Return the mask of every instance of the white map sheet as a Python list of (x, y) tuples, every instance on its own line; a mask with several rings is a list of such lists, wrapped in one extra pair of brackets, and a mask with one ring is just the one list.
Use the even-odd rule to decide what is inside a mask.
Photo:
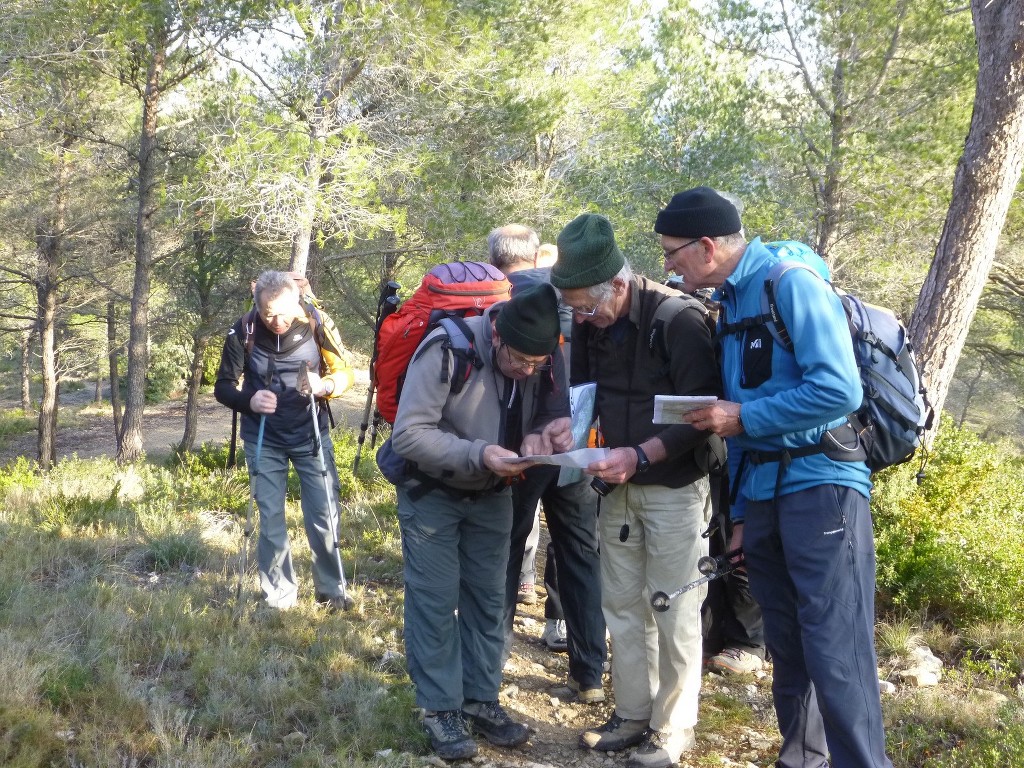
[(714, 396), (690, 396), (656, 395), (654, 404), (653, 423), (658, 424), (677, 424), (686, 423), (682, 416), (691, 411), (714, 404), (718, 398)]

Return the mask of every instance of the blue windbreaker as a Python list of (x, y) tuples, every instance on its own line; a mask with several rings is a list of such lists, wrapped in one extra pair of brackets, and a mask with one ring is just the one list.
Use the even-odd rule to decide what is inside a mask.
[[(791, 353), (775, 342), (766, 326), (723, 336), (721, 349), (725, 400), (741, 403), (744, 433), (729, 440), (730, 477), (736, 479), (744, 450), (774, 451), (817, 444), (826, 430), (844, 424), (846, 416), (862, 403), (862, 390), (845, 313), (839, 299), (826, 283), (830, 276), (825, 262), (805, 245), (793, 242), (773, 244), (771, 250), (758, 238), (749, 243), (736, 268), (713, 297), (723, 306), (720, 322), (732, 323), (761, 314), (765, 278), (772, 267), (781, 260), (804, 262), (823, 278), (800, 268), (787, 271), (776, 287), (776, 302), (795, 346)], [(795, 459), (782, 478), (781, 495), (824, 484), (848, 486), (868, 496), (871, 488), (869, 468), (862, 462), (838, 462), (820, 453)], [(743, 461), (739, 492), (730, 512), (733, 520), (743, 520), (746, 500), (765, 501), (775, 497), (779, 466), (776, 461), (758, 465)]]

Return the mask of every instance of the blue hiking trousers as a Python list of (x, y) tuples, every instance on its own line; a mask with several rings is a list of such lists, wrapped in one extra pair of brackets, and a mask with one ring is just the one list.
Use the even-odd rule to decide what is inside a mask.
[(843, 486), (825, 484), (767, 501), (747, 503), (743, 542), (751, 589), (763, 612), (766, 644), (774, 663), (773, 696), (783, 742), (777, 765), (783, 768), (823, 768), (831, 763), (832, 768), (893, 768), (886, 755), (874, 641), (875, 552), (868, 498), (857, 491)]

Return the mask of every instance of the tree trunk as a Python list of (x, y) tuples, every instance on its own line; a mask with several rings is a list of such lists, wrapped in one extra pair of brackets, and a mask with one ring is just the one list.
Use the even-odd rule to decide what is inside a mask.
[(116, 306), (114, 300), (108, 300), (106, 315), (107, 333), (108, 363), (111, 394), (111, 403), (114, 426), (115, 443), (119, 437), (122, 420), (122, 409), (118, 368), (118, 347), (116, 333)]
[(211, 339), (210, 335), (204, 332), (196, 332), (193, 336), (193, 352), (190, 375), (187, 387), (187, 398), (184, 433), (178, 449), (182, 452), (192, 450), (196, 437), (199, 394), (203, 375), (205, 354)]
[(293, 236), (289, 266), (289, 270), (306, 276), (316, 218), (316, 201), (321, 182), (320, 159), (317, 154), (320, 145), (315, 134), (309, 156), (304, 165), (305, 186), (303, 199), (300, 206), (298, 229)]
[[(940, 414), (991, 267), (1006, 215), (1024, 165), (1024, 3), (1014, 0), (972, 0), (971, 5), (979, 56), (979, 66), (972, 119), (963, 154), (955, 173), (952, 200), (930, 269), (922, 287), (909, 329), (936, 413)], [(938, 425), (938, 418), (927, 438), (930, 442)]]
[(56, 442), (55, 427), (58, 404), (57, 399), (57, 383), (55, 341), (56, 307), (57, 308), (55, 263), (41, 251), (40, 255), (44, 265), (44, 273), (38, 282), (39, 332), (41, 351), (41, 374), (42, 394), (38, 419), (38, 461), (42, 468), (50, 468), (56, 461)]
[(127, 384), (124, 415), (119, 435), (116, 459), (120, 465), (138, 460), (143, 454), (142, 420), (145, 403), (145, 385), (149, 354), (149, 307), (154, 256), (153, 247), (153, 217), (159, 204), (155, 190), (157, 182), (157, 137), (158, 112), (161, 96), (160, 83), (166, 56), (166, 40), (159, 35), (148, 68), (144, 98), (138, 162), (139, 195), (136, 226), (136, 249), (135, 268), (129, 325)]
[(307, 267), (311, 237), (311, 228), (302, 227), (304, 228), (293, 235), (290, 260), (288, 269), (293, 272), (297, 272), (301, 274), (305, 275)]
[(31, 392), (30, 384), (31, 378), (31, 344), (34, 333), (31, 328), (23, 332), (21, 339), (21, 405), (23, 414), (27, 416), (32, 411)]
[(39, 270), (36, 286), (37, 294), (37, 318), (40, 343), (42, 392), (38, 422), (38, 461), (42, 468), (50, 468), (56, 461), (56, 433), (58, 402), (58, 384), (56, 338), (60, 259), (66, 222), (67, 192), (67, 177), (68, 171), (65, 152), (73, 140), (66, 136), (57, 149), (52, 219), (39, 222), (36, 236)]
[(818, 254), (831, 263), (832, 250), (840, 236), (840, 227), (845, 215), (844, 205), (845, 175), (845, 156), (849, 140), (847, 128), (847, 86), (845, 80), (845, 62), (841, 57), (836, 63), (832, 78), (832, 110), (830, 116), (830, 135), (829, 152), (820, 189), (818, 195), (819, 205), (816, 248)]

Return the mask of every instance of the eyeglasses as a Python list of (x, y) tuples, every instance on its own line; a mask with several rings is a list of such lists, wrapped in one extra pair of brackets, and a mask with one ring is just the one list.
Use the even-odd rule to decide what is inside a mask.
[(586, 308), (569, 307), (575, 316), (584, 317), (594, 317), (599, 310), (603, 301), (603, 300), (591, 306)]
[(670, 250), (664, 251), (663, 257), (667, 260), (673, 256), (677, 252), (687, 247), (696, 243), (700, 242), (702, 238), (695, 238), (677, 247)]
[(551, 368), (550, 360), (550, 356), (545, 357), (540, 360), (530, 360), (516, 353), (506, 344), (502, 342), (501, 346), (505, 349), (510, 365), (517, 370), (545, 371)]

